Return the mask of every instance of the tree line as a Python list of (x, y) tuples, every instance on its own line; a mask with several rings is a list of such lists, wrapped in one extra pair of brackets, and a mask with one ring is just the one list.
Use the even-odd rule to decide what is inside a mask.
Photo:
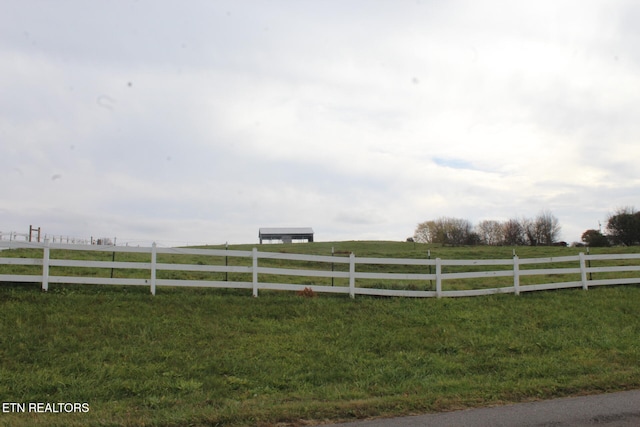
[(561, 227), (557, 218), (550, 211), (543, 211), (533, 218), (513, 218), (506, 221), (484, 220), (474, 226), (469, 220), (459, 218), (443, 217), (418, 224), (412, 238), (415, 242), (426, 243), (437, 243), (445, 245), (506, 245), (510, 246), (523, 245), (537, 246), (542, 245), (567, 244), (563, 242), (558, 242)]
[[(417, 224), (413, 237), (407, 239), (422, 243), (431, 243), (456, 246), (463, 245), (497, 245), (515, 246), (528, 245), (532, 246), (551, 245), (566, 245), (566, 243), (558, 241), (561, 227), (557, 218), (550, 211), (543, 211), (533, 218), (513, 218), (506, 221), (484, 220), (474, 226), (469, 220), (450, 217), (442, 217)], [(589, 229), (581, 235), (581, 242), (573, 243), (594, 247), (599, 247), (620, 245), (627, 246), (640, 245), (640, 212), (633, 207), (623, 207), (608, 216), (604, 234), (601, 230)]]
[(582, 242), (588, 246), (599, 247), (617, 245), (631, 246), (634, 245), (640, 245), (640, 212), (636, 211), (634, 207), (626, 207), (622, 208), (618, 208), (614, 213), (609, 215), (605, 229), (606, 234), (600, 230), (590, 229), (585, 231), (581, 237)]

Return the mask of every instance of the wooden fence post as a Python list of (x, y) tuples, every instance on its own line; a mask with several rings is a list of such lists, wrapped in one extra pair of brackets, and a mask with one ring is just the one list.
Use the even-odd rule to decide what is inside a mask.
[(519, 269), (519, 257), (516, 255), (513, 256), (513, 260), (514, 266), (513, 265), (514, 275), (514, 291), (515, 295), (519, 295), (520, 294), (520, 290), (519, 289), (520, 283), (519, 278), (520, 280)]
[(350, 254), (349, 269), (349, 293), (351, 299), (355, 298), (355, 256), (353, 252)]
[(440, 258), (436, 258), (436, 289), (436, 296), (437, 298), (441, 298), (442, 294), (442, 287), (441, 266), (441, 260)]
[(153, 241), (151, 249), (151, 261), (150, 284), (151, 294), (154, 295), (156, 294), (156, 275), (157, 253), (157, 245)]
[(581, 276), (582, 286), (583, 290), (588, 290), (587, 277), (586, 265), (585, 260), (585, 256), (584, 252), (580, 252), (579, 254), (580, 264)]
[(253, 297), (258, 297), (258, 257), (257, 248), (254, 247), (252, 251), (252, 258), (253, 260), (252, 264), (253, 268), (252, 267), (253, 279)]
[(45, 239), (43, 251), (43, 261), (42, 284), (42, 291), (48, 291), (49, 274), (50, 252), (49, 242)]

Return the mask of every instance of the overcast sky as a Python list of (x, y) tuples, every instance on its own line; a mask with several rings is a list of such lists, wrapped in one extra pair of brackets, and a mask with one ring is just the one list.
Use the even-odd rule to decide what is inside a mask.
[(606, 223), (607, 215), (624, 206), (640, 207), (640, 3), (633, 0), (474, 1), (442, 0), (335, 1), (1, 0), (0, 15), (0, 231), (26, 233), (32, 224), (48, 235), (116, 237), (118, 243), (155, 241), (165, 246), (189, 243), (257, 243), (259, 227), (294, 226), (313, 227), (318, 241), (379, 239), (401, 240), (413, 235), (417, 223), (446, 216), (478, 221), (533, 217), (545, 209), (560, 219), (562, 240), (578, 242), (583, 231)]

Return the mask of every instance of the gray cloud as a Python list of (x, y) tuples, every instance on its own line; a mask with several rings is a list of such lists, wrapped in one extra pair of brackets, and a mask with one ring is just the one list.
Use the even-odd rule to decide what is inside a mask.
[(15, 3), (0, 18), (0, 73), (0, 165), (7, 173), (0, 175), (1, 231), (22, 230), (32, 223), (53, 234), (118, 236), (121, 241), (251, 242), (260, 226), (283, 225), (313, 226), (319, 239), (406, 238), (420, 221), (446, 215), (476, 220), (531, 216), (546, 208), (557, 214), (563, 224), (563, 239), (571, 241), (618, 206), (633, 205), (640, 183), (637, 171), (638, 107), (634, 87), (638, 87), (637, 6), (632, 2), (540, 2), (528, 4), (458, 1), (312, 3), (150, 2), (141, 0), (87, 5), (76, 0), (52, 4), (30, 1)]

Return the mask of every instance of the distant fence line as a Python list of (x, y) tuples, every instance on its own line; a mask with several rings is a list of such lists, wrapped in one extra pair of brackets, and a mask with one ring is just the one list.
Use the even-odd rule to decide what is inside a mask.
[[(357, 257), (352, 252), (348, 257), (262, 252), (254, 248), (250, 251), (219, 249), (161, 248), (154, 244), (150, 247), (76, 245), (57, 243), (36, 243), (13, 241), (0, 241), (0, 249), (12, 249), (25, 248), (42, 250), (42, 258), (0, 257), (0, 266), (41, 266), (40, 274), (0, 274), (0, 282), (40, 283), (45, 292), (51, 284), (121, 285), (130, 286), (148, 286), (154, 296), (158, 287), (195, 287), (241, 289), (250, 289), (255, 298), (260, 290), (303, 291), (310, 287), (313, 292), (348, 294), (352, 299), (357, 295), (416, 297), (464, 297), (508, 293), (519, 294), (523, 292), (571, 288), (587, 289), (592, 286), (634, 284), (640, 284), (640, 265), (614, 265), (591, 267), (591, 261), (640, 261), (640, 254), (616, 254), (594, 255), (582, 253), (570, 256), (521, 259), (516, 255), (511, 259), (452, 260), (448, 259), (408, 259)], [(512, 278), (511, 285), (467, 290), (445, 290), (443, 285), (447, 280), (464, 279), (491, 279), (501, 277)], [(158, 271), (214, 273), (241, 273), (252, 280), (201, 280), (157, 277)], [(381, 289), (356, 285), (364, 280), (382, 280), (398, 282), (415, 281), (435, 283), (435, 290)], [(340, 279), (349, 284), (344, 286), (276, 283), (259, 280), (261, 275), (273, 277), (288, 276)], [(157, 261), (158, 254), (207, 256), (225, 258), (225, 265), (162, 263)], [(112, 261), (104, 261), (51, 258), (51, 250), (113, 252)], [(112, 277), (51, 275), (51, 267), (112, 269)], [(261, 266), (259, 261), (269, 259), (327, 264), (326, 269), (288, 268)], [(579, 280), (520, 285), (520, 279), (525, 276), (544, 276), (575, 275)], [(429, 272), (372, 272), (358, 266), (417, 266)], [(148, 270), (144, 278), (113, 278), (113, 269)], [(115, 261), (115, 253), (128, 253), (149, 254), (148, 262)], [(504, 268), (495, 270), (443, 272), (443, 267), (473, 268), (493, 266)], [(593, 280), (592, 273), (626, 273), (634, 276)], [(573, 267), (540, 268), (520, 267), (559, 263), (565, 265), (573, 263)], [(228, 265), (226, 261), (229, 257), (247, 259), (249, 265)], [(343, 271), (335, 271), (334, 264), (344, 264)]]
[[(79, 238), (68, 236), (59, 236), (49, 235), (45, 234), (44, 237), (39, 237), (44, 241), (48, 241), (54, 243), (81, 244), (87, 245), (90, 244), (94, 244), (93, 239)], [(29, 233), (5, 232), (0, 231), (0, 242), (5, 241), (16, 241), (29, 242), (30, 237), (34, 240), (32, 235), (31, 237)]]
[(0, 232), (0, 241), (15, 241), (19, 240), (24, 241), (28, 241), (29, 239), (29, 235), (28, 233), (6, 232)]
[[(98, 245), (115, 246), (116, 244), (120, 246), (150, 246), (152, 241), (148, 240), (132, 239), (118, 239), (115, 237), (88, 237), (90, 238), (45, 234), (41, 236), (39, 241), (34, 233), (29, 241), (30, 233), (20, 233), (12, 231), (8, 232), (0, 231), (0, 242), (7, 241), (17, 241), (35, 243), (41, 242), (87, 245)], [(168, 247), (183, 245), (202, 246), (210, 245), (212, 242), (184, 241), (179, 241), (174, 240), (158, 242), (158, 245)]]

